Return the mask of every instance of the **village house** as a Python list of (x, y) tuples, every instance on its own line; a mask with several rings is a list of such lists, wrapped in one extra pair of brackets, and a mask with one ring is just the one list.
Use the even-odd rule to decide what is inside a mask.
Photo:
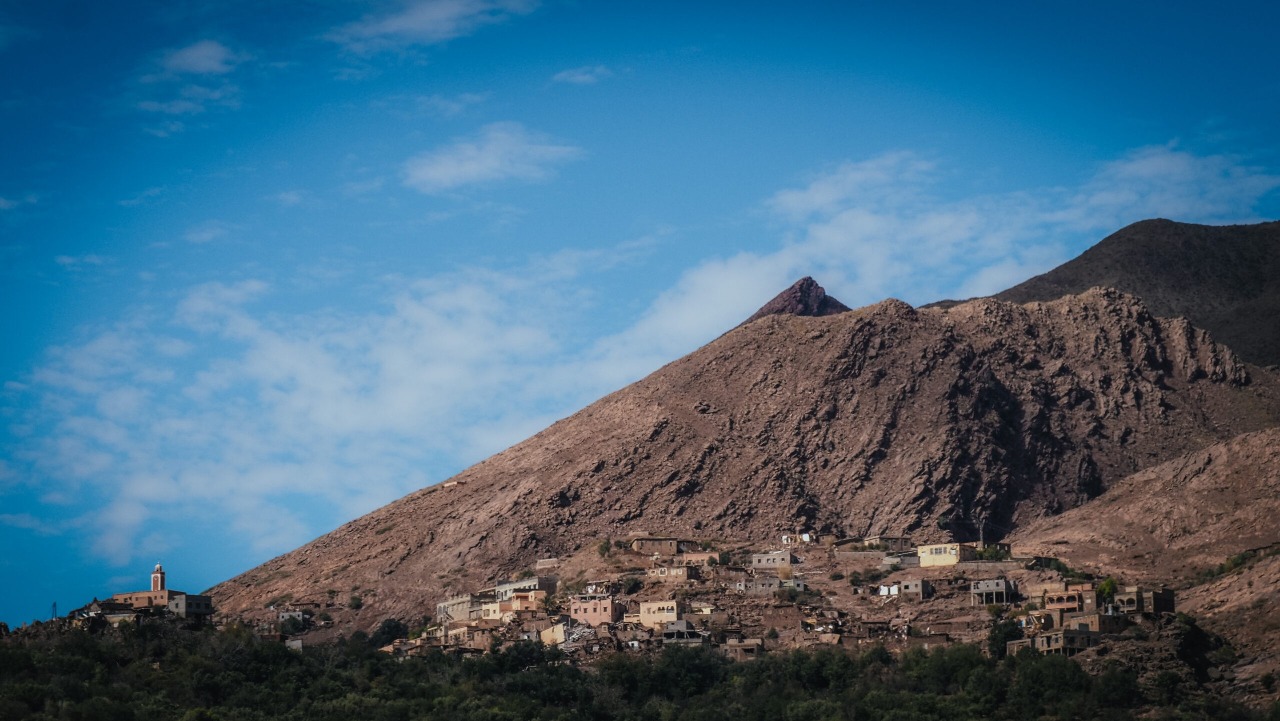
[(1062, 619), (1061, 624), (1063, 628), (1090, 631), (1101, 634), (1115, 634), (1122, 633), (1130, 624), (1128, 617), (1122, 614), (1114, 614), (1094, 612), (1086, 614), (1075, 614)]
[(752, 570), (767, 570), (790, 569), (793, 564), (797, 562), (796, 558), (789, 551), (781, 550), (752, 554)]
[(695, 566), (673, 566), (671, 567), (662, 566), (648, 569), (647, 570), (647, 577), (665, 582), (667, 581), (678, 582), (696, 580), (700, 578), (699, 567)]
[(570, 608), (569, 615), (575, 621), (592, 626), (617, 623), (623, 617), (623, 609), (621, 604), (617, 603), (612, 595), (590, 594), (583, 594), (570, 597)]
[(1113, 602), (1116, 607), (1124, 613), (1134, 615), (1158, 615), (1164, 613), (1171, 613), (1175, 612), (1174, 594), (1172, 590), (1162, 588), (1158, 590), (1146, 589), (1136, 586), (1128, 586), (1122, 591), (1116, 593)]
[(1099, 634), (1093, 631), (1074, 629), (1060, 629), (1047, 632), (1030, 638), (1007, 642), (1006, 647), (1006, 653), (1013, 655), (1023, 648), (1029, 647), (1044, 655), (1056, 655), (1073, 656), (1086, 649), (1097, 645), (1100, 641)]
[(1098, 608), (1098, 594), (1092, 583), (1061, 583), (1061, 589), (1049, 587), (1045, 588), (1040, 598), (1042, 608), (1067, 612), (1092, 612)]
[(916, 550), (909, 537), (902, 537), (886, 535), (875, 535), (863, 539), (863, 544), (868, 547), (872, 547), (889, 552), (906, 552)]
[(1012, 603), (1016, 590), (1014, 583), (1004, 578), (974, 581), (971, 585), (970, 593), (971, 605), (1007, 604)]
[(506, 601), (511, 599), (514, 594), (527, 591), (543, 591), (549, 595), (554, 595), (558, 585), (558, 579), (553, 576), (533, 576), (528, 578), (505, 582), (497, 585), (490, 589), (481, 590), (480, 594), (492, 594), (498, 601)]
[(976, 560), (977, 549), (972, 545), (964, 543), (947, 543), (943, 544), (933, 544), (920, 546), (916, 549), (920, 567), (930, 567), (954, 565), (958, 563)]
[(881, 584), (875, 588), (876, 595), (891, 597), (904, 597), (913, 600), (923, 600), (932, 595), (932, 586), (926, 581), (922, 579), (913, 579), (897, 583)]
[(449, 598), (436, 604), (435, 622), (445, 624), (456, 621), (464, 621), (482, 618), (484, 604), (498, 600), (493, 593), (468, 593)]
[(687, 621), (683, 619), (666, 623), (662, 629), (661, 642), (663, 646), (674, 645), (704, 645), (709, 642), (708, 638)]
[(678, 602), (674, 600), (655, 601), (641, 602), (637, 622), (642, 625), (655, 630), (661, 630), (667, 623), (680, 620), (682, 616), (681, 608)]
[(789, 589), (794, 589), (798, 591), (804, 591), (808, 588), (804, 581), (791, 579), (782, 579), (775, 577), (756, 577), (754, 578), (745, 578), (738, 581), (733, 586), (734, 590), (740, 591), (752, 596), (766, 596), (775, 594), (778, 590)]
[(743, 661), (756, 658), (764, 653), (764, 639), (756, 638), (728, 638), (721, 647), (723, 654), (730, 659), (736, 661)]
[(686, 566), (707, 567), (718, 563), (718, 554), (713, 552), (688, 552), (678, 554), (675, 558), (676, 565)]
[(632, 539), (630, 549), (634, 552), (649, 555), (655, 555), (674, 556), (681, 551), (682, 542), (678, 538), (672, 537), (643, 536)]

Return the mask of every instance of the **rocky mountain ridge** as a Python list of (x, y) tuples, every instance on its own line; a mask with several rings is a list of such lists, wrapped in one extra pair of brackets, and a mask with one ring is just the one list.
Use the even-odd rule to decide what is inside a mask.
[(423, 489), (211, 590), (224, 613), (252, 612), (273, 598), (320, 599), (333, 590), (361, 589), (367, 610), (338, 620), (368, 627), (387, 617), (417, 617), (439, 597), (521, 572), (542, 557), (566, 555), (605, 539), (640, 530), (696, 537), (767, 539), (796, 528), (848, 536), (876, 533), (907, 533), (920, 541), (1002, 536), (1032, 519), (1078, 507), (1122, 478), (1195, 449), (1278, 423), (1280, 383), (1272, 372), (1250, 367), (1187, 320), (1157, 318), (1136, 296), (1095, 288), (1077, 296), (1020, 305), (987, 298), (945, 308), (916, 309), (895, 300), (832, 315), (767, 314), (438, 486)]

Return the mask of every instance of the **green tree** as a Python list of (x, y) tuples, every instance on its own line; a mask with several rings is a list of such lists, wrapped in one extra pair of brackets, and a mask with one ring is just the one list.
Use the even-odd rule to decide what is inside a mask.
[(1014, 619), (1005, 619), (994, 622), (988, 636), (988, 651), (993, 658), (1001, 659), (1006, 656), (1008, 642), (1023, 639), (1023, 633)]
[(1118, 590), (1118, 581), (1113, 577), (1109, 576), (1098, 584), (1097, 588), (1097, 592), (1101, 598), (1105, 603), (1112, 603)]

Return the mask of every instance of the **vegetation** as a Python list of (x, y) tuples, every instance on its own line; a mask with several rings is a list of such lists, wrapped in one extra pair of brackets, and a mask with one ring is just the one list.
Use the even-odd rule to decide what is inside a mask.
[[(0, 639), (0, 719), (110, 719), (158, 721), (257, 721), (266, 719), (404, 721), (415, 719), (699, 720), (952, 719), (1124, 719), (1136, 717), (1257, 721), (1280, 717), (1280, 706), (1269, 717), (1220, 698), (1203, 695), (1174, 675), (1141, 685), (1133, 673), (1116, 667), (1094, 678), (1069, 659), (1026, 652), (999, 662), (966, 645), (894, 656), (879, 647), (854, 655), (833, 648), (773, 654), (747, 663), (731, 663), (707, 648), (671, 648), (654, 657), (619, 655), (604, 659), (591, 670), (579, 669), (557, 651), (527, 641), (479, 658), (457, 659), (440, 654), (402, 660), (374, 651), (378, 639), (359, 633), (335, 643), (295, 651), (257, 637), (247, 629), (187, 631), (165, 623), (154, 622), (97, 635), (79, 631)], [(386, 633), (400, 630), (384, 623)]]
[(1078, 571), (1071, 568), (1059, 559), (1054, 558), (1044, 562), (1037, 562), (1036, 567), (1058, 572), (1065, 580), (1072, 581), (1089, 581), (1096, 580), (1094, 576), (1086, 572)]
[(1006, 548), (991, 545), (977, 551), (976, 556), (977, 560), (988, 561), (997, 561), (1006, 560), (1011, 557), (1010, 551)]
[(1273, 546), (1265, 549), (1249, 550), (1233, 555), (1217, 566), (1199, 572), (1199, 579), (1203, 582), (1225, 575), (1251, 564), (1259, 559), (1276, 555), (1280, 555), (1280, 546)]

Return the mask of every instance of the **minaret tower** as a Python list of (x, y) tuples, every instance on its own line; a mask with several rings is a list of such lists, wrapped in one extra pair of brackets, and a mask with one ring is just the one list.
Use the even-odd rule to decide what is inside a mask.
[(165, 590), (165, 574), (160, 563), (157, 563), (153, 573), (151, 576), (151, 591), (156, 592)]

